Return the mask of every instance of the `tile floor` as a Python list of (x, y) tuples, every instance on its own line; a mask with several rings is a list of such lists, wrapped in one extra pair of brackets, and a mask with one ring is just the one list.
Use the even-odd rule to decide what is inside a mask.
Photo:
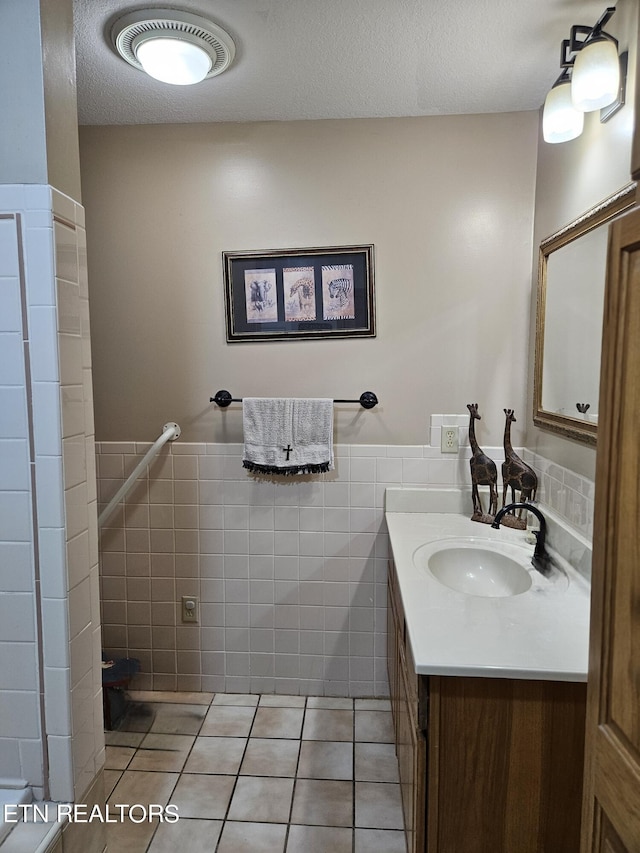
[(192, 853), (405, 853), (403, 821), (389, 701), (268, 695), (159, 693), (132, 692), (128, 714), (117, 731), (107, 732), (106, 791), (109, 804), (177, 804), (181, 820), (175, 823), (134, 823), (128, 820), (108, 825), (108, 848), (121, 853), (170, 853), (180, 850)]

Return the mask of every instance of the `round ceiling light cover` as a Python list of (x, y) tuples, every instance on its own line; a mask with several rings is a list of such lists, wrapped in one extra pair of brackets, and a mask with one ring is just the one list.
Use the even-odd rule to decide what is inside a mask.
[[(217, 25), (200, 16), (176, 10), (158, 8), (131, 12), (116, 20), (111, 29), (111, 38), (113, 46), (117, 53), (131, 65), (165, 82), (189, 83), (219, 75), (230, 66), (235, 56), (235, 45), (230, 35)], [(182, 42), (195, 48), (195, 54), (204, 53), (199, 63), (201, 70), (197, 78), (189, 80), (171, 80), (155, 75), (141, 60), (139, 49), (161, 40), (168, 43)]]

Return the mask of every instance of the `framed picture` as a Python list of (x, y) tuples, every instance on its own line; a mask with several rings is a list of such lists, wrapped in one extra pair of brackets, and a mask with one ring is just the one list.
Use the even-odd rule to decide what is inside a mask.
[(313, 248), (239, 252), (223, 252), (227, 342), (279, 340), (302, 338), (375, 336), (374, 272), (373, 245), (330, 248)]

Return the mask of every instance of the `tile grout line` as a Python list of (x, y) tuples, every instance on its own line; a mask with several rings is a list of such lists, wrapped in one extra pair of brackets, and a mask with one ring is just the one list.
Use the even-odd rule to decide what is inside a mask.
[[(196, 733), (192, 744), (182, 765), (182, 769), (178, 772), (176, 781), (167, 799), (167, 804), (169, 803), (182, 777), (185, 766), (196, 742), (199, 733), (202, 728), (207, 712), (205, 712)], [(159, 828), (159, 822), (150, 838), (144, 853), (148, 853)], [(131, 760), (133, 760), (143, 742), (146, 737), (146, 734), (145, 736), (136, 750)], [(210, 702), (206, 709), (210, 708), (211, 702)], [(151, 726), (147, 733), (148, 734), (150, 732)]]
[[(200, 732), (201, 731), (208, 713), (210, 709), (216, 694), (214, 692), (210, 701), (207, 706), (207, 710), (203, 716), (199, 727), (195, 735), (193, 743), (188, 751), (188, 752), (179, 774), (174, 791), (181, 779), (184, 773), (184, 769), (195, 746)], [(156, 833), (152, 837), (145, 853), (148, 853)]]
[(298, 743), (298, 753), (293, 780), (292, 793), (285, 836), (285, 843), (283, 849), (286, 852), (288, 845), (290, 831), (293, 813), (293, 807), (297, 785), (303, 734), (307, 711), (308, 701), (308, 697), (305, 696), (300, 732)]
[(352, 700), (353, 710), (353, 728), (352, 737), (353, 741), (352, 762), (352, 810), (353, 814), (352, 823), (352, 851), (355, 851), (356, 825), (356, 770), (355, 766), (356, 756), (356, 704), (355, 699)]
[[(248, 746), (250, 737), (254, 727), (258, 708), (260, 704), (261, 694), (258, 694), (258, 701), (254, 707), (254, 712), (250, 727), (245, 739), (245, 743), (241, 759), (238, 765), (237, 773), (235, 774), (235, 778), (222, 822), (219, 836), (216, 844), (215, 851), (217, 851), (221, 842), (233, 799), (238, 783), (242, 767)], [(222, 705), (220, 707), (226, 707)]]

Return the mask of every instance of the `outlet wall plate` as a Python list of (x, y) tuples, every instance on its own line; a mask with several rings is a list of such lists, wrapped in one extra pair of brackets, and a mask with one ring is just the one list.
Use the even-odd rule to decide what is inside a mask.
[(459, 428), (457, 425), (453, 426), (446, 426), (444, 424), (441, 428), (441, 453), (458, 453), (459, 447)]
[(197, 596), (190, 596), (186, 595), (181, 597), (181, 615), (182, 623), (199, 623), (199, 600)]

